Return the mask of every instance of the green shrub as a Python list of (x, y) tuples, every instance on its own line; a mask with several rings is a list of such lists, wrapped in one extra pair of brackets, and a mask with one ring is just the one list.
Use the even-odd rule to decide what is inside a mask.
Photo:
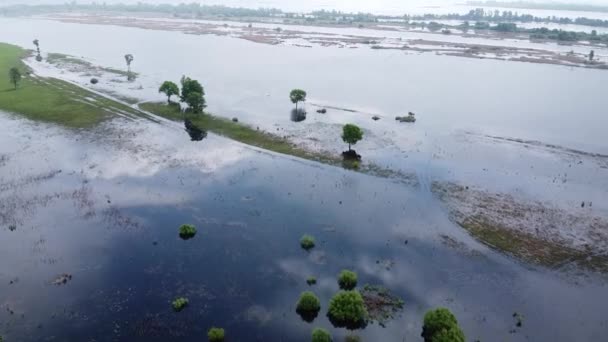
[(357, 291), (340, 291), (330, 300), (328, 316), (333, 325), (337, 327), (345, 327), (349, 329), (357, 329), (365, 327), (368, 314), (361, 294)]
[(306, 281), (309, 286), (315, 285), (317, 282), (316, 278), (312, 276), (310, 277), (306, 280)]
[(425, 342), (464, 342), (465, 338), (464, 334), (458, 325), (456, 318), (447, 308), (439, 308), (437, 309), (428, 311), (425, 315), (423, 329), (421, 336), (424, 338)]
[(225, 333), (224, 329), (220, 328), (212, 327), (208, 332), (207, 337), (208, 335), (208, 341), (211, 342), (223, 342), (225, 338)]
[(300, 244), (303, 249), (308, 250), (313, 249), (311, 248), (315, 247), (315, 238), (309, 235), (303, 235), (300, 241)]
[(312, 342), (332, 342), (332, 338), (328, 331), (324, 329), (320, 328), (315, 328), (312, 333)]
[(194, 225), (188, 224), (183, 224), (179, 229), (179, 236), (183, 239), (185, 240), (193, 238), (196, 235), (197, 231)]
[(186, 298), (181, 297), (176, 299), (172, 302), (172, 304), (174, 311), (179, 312), (181, 311), (189, 304), (189, 300)]
[(312, 322), (317, 316), (320, 309), (320, 301), (317, 296), (313, 293), (309, 291), (304, 291), (301, 295), (297, 303), (296, 311), (301, 317), (304, 321), (308, 322)]
[(351, 290), (355, 288), (357, 284), (357, 275), (356, 273), (349, 270), (343, 270), (339, 275), (338, 279), (338, 283), (341, 289), (346, 290)]

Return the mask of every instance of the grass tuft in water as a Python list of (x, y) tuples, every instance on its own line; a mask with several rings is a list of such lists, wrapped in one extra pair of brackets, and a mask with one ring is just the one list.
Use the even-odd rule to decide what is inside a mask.
[(174, 311), (179, 312), (183, 310), (189, 303), (189, 301), (187, 298), (179, 297), (181, 298), (177, 298), (172, 302), (172, 306), (174, 310)]
[(332, 342), (332, 337), (328, 331), (324, 329), (320, 328), (315, 328), (312, 332), (312, 342)]
[(308, 322), (312, 322), (317, 316), (321, 308), (319, 299), (314, 293), (309, 291), (304, 291), (301, 295), (296, 305), (296, 311), (301, 317), (304, 321)]
[(179, 235), (182, 239), (187, 240), (192, 238), (196, 235), (197, 231), (194, 225), (188, 224), (183, 224), (179, 229)]
[(223, 342), (225, 339), (225, 332), (223, 328), (211, 327), (213, 328), (210, 328), (207, 334), (209, 342)]
[(315, 240), (313, 236), (309, 235), (303, 235), (300, 241), (301, 248), (302, 248), (308, 251), (309, 250), (315, 247)]
[(357, 284), (357, 275), (355, 272), (348, 270), (342, 270), (338, 277), (338, 282), (340, 289), (345, 290), (351, 290), (355, 288)]

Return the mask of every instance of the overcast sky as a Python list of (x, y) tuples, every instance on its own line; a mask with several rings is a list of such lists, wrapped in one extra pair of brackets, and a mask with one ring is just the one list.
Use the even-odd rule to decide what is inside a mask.
[[(102, 3), (135, 3), (139, 2), (152, 3), (172, 3), (174, 4), (195, 2), (208, 5), (221, 4), (234, 7), (248, 7), (252, 8), (265, 7), (273, 7), (293, 11), (308, 11), (314, 9), (336, 9), (344, 11), (355, 12), (359, 11), (368, 12), (385, 13), (394, 11), (397, 12), (407, 12), (417, 8), (426, 8), (441, 5), (453, 5), (466, 2), (466, 0), (76, 0), (77, 3), (89, 3), (93, 2)], [(0, 0), (0, 4), (6, 5), (11, 4), (25, 3), (30, 4), (63, 4), (72, 0)], [(562, 0), (553, 2), (581, 3), (601, 5), (608, 5), (608, 0)]]

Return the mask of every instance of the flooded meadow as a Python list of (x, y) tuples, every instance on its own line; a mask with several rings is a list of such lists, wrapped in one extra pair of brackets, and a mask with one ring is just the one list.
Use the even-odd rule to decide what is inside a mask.
[[(365, 138), (355, 146), (365, 161), (411, 176), (409, 183), (388, 175), (371, 175), (266, 151), (150, 114), (146, 117), (117, 116), (91, 129), (71, 129), (24, 119), (12, 113), (0, 112), (0, 335), (10, 341), (202, 341), (211, 326), (224, 327), (228, 341), (309, 341), (312, 327), (328, 328), (337, 342), (354, 333), (364, 341), (419, 341), (425, 311), (442, 305), (453, 311), (469, 341), (600, 341), (608, 331), (607, 284), (608, 256), (608, 146), (605, 136), (607, 99), (602, 94), (608, 71), (543, 64), (465, 58), (391, 50), (258, 43), (236, 37), (109, 25), (71, 23), (39, 18), (1, 19), (2, 40), (30, 49), (34, 31), (48, 60), (48, 53), (62, 54), (63, 63), (25, 59), (37, 77), (58, 77), (133, 107), (149, 101), (167, 101), (158, 91), (159, 83), (186, 75), (199, 79), (205, 88), (209, 112), (282, 137), (311, 150), (336, 156), (346, 148), (339, 135), (344, 122), (362, 126)], [(352, 331), (334, 326), (326, 314), (330, 298), (339, 290), (337, 276), (343, 268), (358, 272), (359, 285), (381, 286), (405, 304), (382, 321), (371, 321), (365, 328)], [(321, 299), (321, 312), (311, 324), (295, 312), (299, 295), (310, 289)], [(308, 90), (305, 116), (293, 110), (287, 94), (295, 87)], [(137, 80), (125, 81), (123, 54), (132, 52)], [(197, 234), (187, 241), (178, 235), (181, 224), (196, 225)], [(181, 313), (172, 311), (172, 300), (187, 296), (189, 304)], [(311, 234), (317, 242), (309, 251), (300, 247), (300, 237)], [(394, 118), (414, 112), (416, 123), (403, 123)], [(65, 62), (66, 55), (81, 62)]]

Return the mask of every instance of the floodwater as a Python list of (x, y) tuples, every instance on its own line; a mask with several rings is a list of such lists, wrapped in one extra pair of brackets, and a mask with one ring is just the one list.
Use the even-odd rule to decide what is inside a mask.
[[(608, 208), (601, 199), (608, 188), (607, 168), (599, 168), (596, 160), (566, 153), (561, 149), (531, 149), (523, 144), (486, 139), (487, 135), (536, 141), (542, 146), (549, 144), (585, 152), (608, 154), (605, 132), (608, 121), (603, 109), (608, 107), (608, 99), (602, 93), (608, 72), (560, 66), (451, 57), (372, 49), (308, 48), (259, 44), (235, 38), (110, 26), (71, 24), (43, 20), (3, 19), (0, 24), (9, 42), (28, 47), (35, 31), (44, 52), (61, 52), (84, 58), (95, 64), (123, 69), (124, 53), (135, 55), (133, 70), (141, 74), (135, 83), (100, 82), (121, 94), (145, 100), (166, 100), (156, 89), (165, 80), (177, 81), (185, 74), (201, 81), (205, 88), (208, 111), (284, 136), (315, 149), (338, 153), (345, 148), (340, 138), (341, 125), (347, 122), (358, 124), (366, 130), (365, 139), (355, 147), (366, 160), (417, 174), (425, 185), (438, 178), (474, 183), (498, 191), (517, 191), (541, 200), (561, 201), (569, 207), (584, 200), (596, 200), (597, 208)], [(288, 91), (300, 87), (308, 92), (306, 121), (292, 120)], [(89, 77), (51, 71), (47, 74), (68, 79), (89, 87)], [(393, 117), (415, 111), (418, 121), (413, 125), (396, 123)], [(319, 105), (356, 110), (328, 109), (327, 115), (315, 113)], [(45, 65), (32, 64), (44, 76)], [(379, 115), (382, 120), (372, 121), (372, 115)], [(556, 184), (554, 179), (567, 180)]]
[[(423, 313), (431, 307), (446, 306), (455, 312), (469, 340), (551, 341), (600, 340), (607, 330), (607, 309), (602, 300), (606, 292), (604, 281), (594, 276), (570, 276), (525, 266), (492, 251), (472, 240), (448, 219), (440, 204), (423, 188), (404, 185), (388, 180), (264, 153), (210, 134), (205, 140), (193, 142), (181, 126), (117, 119), (93, 132), (76, 133), (0, 114), (1, 200), (3, 211), (0, 234), (0, 333), (9, 341), (201, 341), (210, 326), (224, 326), (231, 341), (308, 341), (312, 327), (326, 327), (339, 341), (348, 331), (332, 328), (325, 314), (330, 297), (337, 291), (336, 274), (345, 267), (359, 272), (360, 284), (383, 284), (406, 301), (404, 312), (384, 328), (374, 324), (357, 333), (366, 341), (419, 341)], [(294, 308), (300, 292), (310, 289), (321, 298), (322, 312), (312, 325), (301, 320)], [(177, 226), (189, 222), (199, 227), (194, 240), (179, 240)], [(316, 235), (318, 245), (309, 253), (299, 248), (299, 237), (304, 234)], [(189, 297), (190, 306), (180, 313), (173, 313), (169, 302), (179, 296)], [(446, 235), (462, 243), (456, 247), (445, 245), (439, 235)], [(65, 285), (52, 283), (61, 273), (73, 276)], [(525, 316), (522, 328), (515, 327), (514, 311)], [(316, 276), (319, 284), (309, 289), (305, 281), (310, 274)]]
[[(67, 53), (106, 67), (124, 68), (124, 53), (134, 54), (133, 69), (141, 75), (134, 83), (115, 83), (116, 92), (145, 100), (166, 100), (156, 91), (162, 81), (187, 75), (204, 83), (209, 111), (288, 137), (310, 147), (337, 153), (345, 148), (339, 138), (342, 123), (353, 122), (365, 128), (365, 139), (355, 146), (364, 159), (416, 174), (417, 187), (261, 151), (209, 134), (198, 142), (179, 124), (116, 119), (93, 131), (72, 132), (0, 114), (0, 332), (9, 341), (198, 341), (210, 326), (223, 326), (232, 341), (308, 341), (313, 326), (332, 327), (325, 315), (330, 296), (337, 291), (336, 275), (343, 267), (358, 271), (361, 283), (381, 284), (405, 299), (404, 313), (384, 328), (374, 324), (359, 332), (365, 341), (418, 341), (423, 313), (431, 307), (446, 306), (455, 312), (469, 340), (494, 341), (600, 341), (608, 331), (605, 277), (559, 273), (522, 264), (482, 246), (448, 219), (448, 214), (429, 190), (432, 181), (457, 181), (498, 192), (518, 195), (559, 207), (580, 206), (581, 201), (591, 201), (596, 215), (608, 214), (608, 145), (605, 138), (607, 98), (602, 95), (608, 72), (547, 65), (495, 61), (366, 49), (310, 48), (265, 45), (227, 37), (204, 36), (112, 26), (68, 24), (43, 20), (1, 19), (2, 40), (29, 48), (34, 37), (40, 40), (43, 52)], [(319, 280), (313, 289), (322, 300), (322, 312), (313, 324), (302, 322), (295, 312), (295, 302), (312, 274)], [(308, 90), (306, 121), (293, 120), (288, 94), (295, 87)], [(193, 240), (181, 241), (176, 230), (183, 222), (196, 224), (200, 231)], [(86, 85), (89, 78), (35, 66), (35, 70)], [(305, 233), (317, 236), (318, 246), (309, 253), (299, 249), (299, 238)], [(178, 315), (171, 310), (170, 301), (179, 296), (189, 297), (191, 305)], [(396, 123), (393, 116), (416, 112), (417, 122), (413, 125)], [(64, 272), (73, 276), (64, 286), (52, 282)], [(514, 311), (524, 316), (523, 328), (515, 327)], [(331, 329), (335, 339), (345, 336), (344, 329)], [(446, 245), (441, 234), (460, 242)], [(316, 113), (317, 106), (328, 106), (327, 114)]]

